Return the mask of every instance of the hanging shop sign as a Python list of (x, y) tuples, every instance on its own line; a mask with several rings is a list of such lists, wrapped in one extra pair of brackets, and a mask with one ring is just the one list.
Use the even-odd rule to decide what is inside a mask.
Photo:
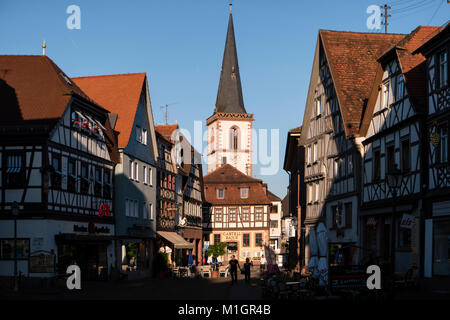
[(411, 229), (413, 228), (414, 224), (415, 221), (414, 216), (407, 214), (403, 214), (402, 218), (400, 222), (400, 227), (404, 228)]
[(109, 216), (111, 215), (110, 212), (110, 208), (108, 204), (102, 204), (100, 207), (100, 208), (98, 212), (98, 216), (101, 217), (105, 216)]

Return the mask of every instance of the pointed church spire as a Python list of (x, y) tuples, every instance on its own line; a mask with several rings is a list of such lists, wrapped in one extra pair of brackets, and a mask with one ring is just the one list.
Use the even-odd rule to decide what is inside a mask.
[(236, 45), (235, 40), (233, 21), (231, 9), (231, 2), (230, 4), (230, 11), (227, 35), (223, 59), (220, 79), (216, 103), (214, 112), (241, 113), (246, 113), (244, 105), (239, 70)]

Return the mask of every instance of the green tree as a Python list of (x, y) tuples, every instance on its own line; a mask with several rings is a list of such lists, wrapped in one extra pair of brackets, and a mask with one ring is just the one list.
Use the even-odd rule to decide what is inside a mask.
[(219, 242), (209, 246), (207, 250), (207, 255), (208, 257), (212, 256), (216, 261), (219, 256), (221, 256), (225, 255), (226, 251), (227, 243), (223, 242)]

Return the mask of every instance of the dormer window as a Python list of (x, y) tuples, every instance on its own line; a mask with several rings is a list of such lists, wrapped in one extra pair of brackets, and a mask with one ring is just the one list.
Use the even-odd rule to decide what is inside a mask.
[(248, 194), (249, 190), (248, 188), (242, 188), (240, 189), (241, 197), (242, 199), (246, 199), (248, 198)]
[(217, 190), (217, 199), (224, 199), (224, 189), (222, 188), (218, 189)]
[(447, 53), (448, 52), (444, 51), (439, 54), (439, 88), (441, 88), (445, 87), (448, 83), (448, 68), (447, 57)]
[(404, 95), (404, 83), (403, 76), (400, 74), (397, 78), (396, 98), (397, 101), (402, 99)]

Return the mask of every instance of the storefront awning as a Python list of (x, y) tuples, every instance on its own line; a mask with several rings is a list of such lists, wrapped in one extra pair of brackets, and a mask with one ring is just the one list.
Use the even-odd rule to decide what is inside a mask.
[(157, 231), (157, 234), (174, 244), (174, 248), (179, 249), (193, 249), (194, 245), (191, 243), (182, 238), (181, 236), (174, 232), (162, 231)]

